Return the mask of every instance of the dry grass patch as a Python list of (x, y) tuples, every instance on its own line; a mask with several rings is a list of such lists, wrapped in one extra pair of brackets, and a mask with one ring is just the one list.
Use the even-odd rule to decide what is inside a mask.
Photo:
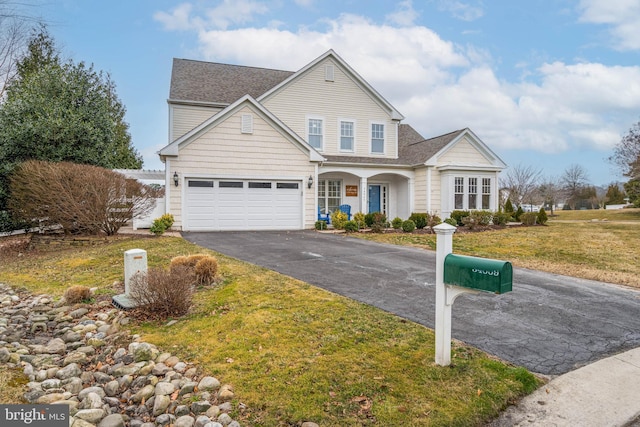
[[(475, 233), (454, 234), (453, 241), (454, 252), (469, 255), (508, 260), (516, 266), (589, 279), (625, 285), (640, 288), (640, 263), (637, 258), (640, 253), (640, 222), (636, 224), (609, 222), (585, 222), (571, 223), (552, 223), (543, 227), (519, 227)], [(428, 249), (435, 249), (436, 235), (362, 234), (357, 237), (394, 244), (417, 246)]]
[(607, 210), (603, 209), (595, 210), (576, 210), (572, 211), (568, 210), (560, 210), (554, 211), (554, 217), (550, 218), (550, 220), (566, 220), (589, 221), (593, 220), (604, 221), (640, 221), (640, 209), (636, 208), (631, 209), (627, 209)]

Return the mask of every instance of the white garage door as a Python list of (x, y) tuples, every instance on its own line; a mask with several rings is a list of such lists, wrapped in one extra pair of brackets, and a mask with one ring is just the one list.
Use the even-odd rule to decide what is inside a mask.
[(247, 230), (267, 230), (302, 229), (302, 183), (298, 181), (268, 180), (260, 181), (250, 180), (188, 179), (186, 188), (185, 219), (184, 229), (192, 231)]

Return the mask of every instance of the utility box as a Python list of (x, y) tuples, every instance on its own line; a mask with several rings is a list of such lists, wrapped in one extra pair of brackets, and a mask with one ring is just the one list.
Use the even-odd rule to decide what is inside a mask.
[(140, 249), (131, 249), (124, 252), (124, 265), (125, 287), (125, 294), (129, 295), (131, 292), (131, 280), (134, 275), (139, 272), (146, 274), (147, 272), (147, 251)]
[(513, 270), (510, 262), (497, 260), (451, 254), (449, 254), (445, 257), (444, 264), (444, 283), (457, 286), (500, 294), (512, 291)]

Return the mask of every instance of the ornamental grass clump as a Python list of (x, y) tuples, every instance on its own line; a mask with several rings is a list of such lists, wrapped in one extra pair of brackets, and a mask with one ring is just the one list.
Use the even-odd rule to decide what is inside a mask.
[(91, 293), (89, 287), (78, 285), (74, 285), (76, 286), (72, 286), (65, 291), (63, 296), (65, 300), (68, 304), (76, 304), (82, 302), (91, 300)]
[(201, 285), (208, 285), (213, 284), (217, 276), (218, 268), (218, 264), (217, 259), (211, 256), (207, 256), (207, 257), (200, 259), (196, 264), (194, 269), (195, 273), (196, 281)]

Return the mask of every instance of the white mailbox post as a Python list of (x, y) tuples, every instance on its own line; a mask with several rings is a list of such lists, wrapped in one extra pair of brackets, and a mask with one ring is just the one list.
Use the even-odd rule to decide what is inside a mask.
[(435, 306), (436, 310), (435, 317), (435, 364), (442, 366), (447, 366), (451, 364), (451, 339), (452, 317), (452, 306), (456, 297), (463, 293), (475, 293), (478, 291), (445, 285), (444, 280), (444, 263), (446, 256), (452, 252), (452, 237), (457, 228), (447, 223), (442, 223), (432, 228), (437, 233), (436, 264), (436, 291)]

